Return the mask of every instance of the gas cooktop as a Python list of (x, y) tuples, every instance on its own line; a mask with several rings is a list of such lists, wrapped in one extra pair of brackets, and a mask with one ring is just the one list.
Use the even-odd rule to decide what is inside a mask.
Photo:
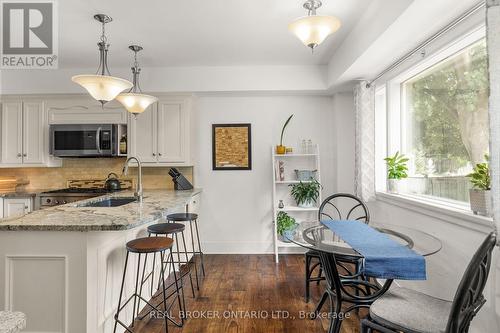
[(43, 192), (43, 194), (62, 194), (69, 193), (84, 194), (88, 193), (105, 194), (111, 192), (103, 188), (64, 188), (66, 189), (50, 190), (52, 191)]

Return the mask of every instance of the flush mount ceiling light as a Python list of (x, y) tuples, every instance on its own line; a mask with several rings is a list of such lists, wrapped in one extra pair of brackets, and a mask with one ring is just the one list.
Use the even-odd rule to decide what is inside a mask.
[(105, 32), (105, 24), (111, 22), (112, 18), (104, 14), (96, 14), (93, 18), (102, 24), (102, 32), (100, 40), (98, 43), (100, 57), (98, 70), (95, 75), (77, 75), (72, 77), (72, 81), (84, 87), (93, 98), (99, 101), (102, 105), (114, 99), (118, 94), (124, 90), (132, 87), (132, 83), (124, 79), (111, 76), (108, 69), (107, 58), (109, 46)]
[(338, 18), (331, 16), (321, 16), (316, 14), (317, 9), (322, 6), (322, 2), (318, 0), (309, 0), (304, 3), (303, 7), (308, 10), (308, 15), (297, 19), (293, 22), (289, 24), (288, 29), (293, 33), (301, 40), (303, 44), (309, 47), (314, 51), (314, 48), (321, 44), (327, 37), (334, 33), (340, 28), (341, 24), (340, 20)]
[(138, 63), (137, 59), (137, 55), (143, 48), (137, 45), (132, 45), (128, 47), (134, 52), (134, 61), (132, 69), (133, 79), (133, 86), (127, 93), (123, 93), (119, 94), (116, 98), (128, 111), (136, 116), (141, 113), (144, 112), (147, 107), (158, 100), (156, 97), (142, 93), (139, 82), (139, 75), (141, 70)]

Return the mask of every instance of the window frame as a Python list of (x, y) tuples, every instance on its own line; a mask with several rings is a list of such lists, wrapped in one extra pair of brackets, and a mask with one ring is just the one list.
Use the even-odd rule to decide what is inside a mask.
[[(392, 197), (396, 197), (400, 200), (412, 202), (419, 204), (426, 203), (435, 207), (441, 207), (455, 212), (461, 210), (468, 215), (471, 214), (469, 204), (460, 202), (450, 202), (450, 199), (422, 195), (406, 194), (392, 194), (387, 192), (387, 181), (386, 166), (382, 156), (384, 157), (397, 151), (402, 151), (406, 144), (407, 135), (403, 135), (406, 121), (405, 103), (403, 83), (430, 68), (449, 58), (464, 49), (486, 37), (486, 26), (482, 24), (464, 35), (449, 42), (431, 54), (425, 54), (425, 50), (421, 54), (421, 59), (384, 82), (376, 85), (375, 99), (377, 99), (377, 93), (385, 92), (386, 107), (384, 111), (379, 110), (375, 106), (375, 114), (376, 124), (378, 118), (386, 122), (385, 126), (376, 126), (376, 161), (375, 165), (376, 175), (376, 188), (377, 198), (381, 198), (385, 201)], [(381, 144), (380, 139), (385, 135), (379, 131), (385, 131), (386, 142)]]

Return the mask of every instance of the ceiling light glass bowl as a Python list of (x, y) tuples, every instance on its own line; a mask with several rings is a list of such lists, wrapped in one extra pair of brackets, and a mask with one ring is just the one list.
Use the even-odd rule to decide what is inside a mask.
[(76, 75), (71, 78), (73, 82), (77, 83), (87, 90), (90, 95), (95, 99), (103, 104), (110, 101), (114, 99), (123, 91), (130, 88), (134, 85), (130, 81), (120, 78), (111, 76), (101, 75)]
[(340, 28), (341, 24), (340, 20), (338, 18), (331, 16), (323, 16), (315, 15), (313, 16), (308, 16), (302, 17), (289, 24), (288, 29), (298, 37), (301, 40), (303, 44), (311, 48), (314, 48), (319, 45), (330, 35), (336, 32)]
[(122, 93), (117, 96), (116, 99), (119, 102), (126, 108), (128, 112), (135, 114), (139, 114), (143, 112), (152, 104), (159, 100), (153, 96), (140, 93)]

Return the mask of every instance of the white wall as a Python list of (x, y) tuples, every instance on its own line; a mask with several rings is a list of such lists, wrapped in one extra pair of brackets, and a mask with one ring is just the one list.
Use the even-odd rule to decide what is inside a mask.
[[(203, 221), (200, 226), (203, 237), (203, 244), (207, 253), (269, 253), (273, 252), (272, 197), (272, 170), (271, 147), (278, 143), (282, 124), (290, 114), (295, 114), (286, 132), (284, 143), (297, 148), (300, 138), (310, 138), (316, 143), (320, 144), (322, 183), (324, 187), (324, 193), (332, 193), (335, 185), (333, 149), (335, 145), (335, 129), (331, 97), (313, 96), (295, 96), (221, 95), (201, 95), (197, 101), (193, 118), (198, 150), (195, 159), (194, 177), (196, 185), (204, 189), (201, 210)], [(252, 171), (212, 171), (211, 125), (216, 123), (252, 123)]]

